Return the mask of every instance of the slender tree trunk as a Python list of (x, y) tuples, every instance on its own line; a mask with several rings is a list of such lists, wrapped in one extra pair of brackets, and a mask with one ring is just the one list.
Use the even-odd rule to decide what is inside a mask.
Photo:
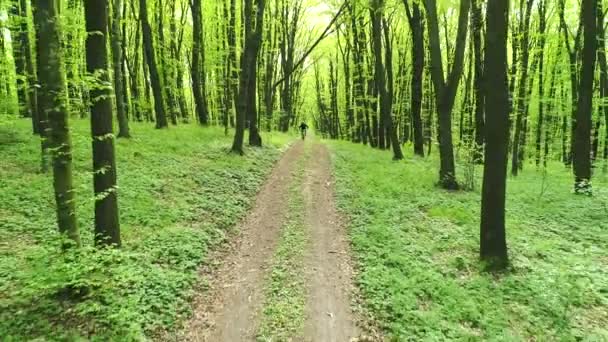
[(431, 69), (432, 79), (435, 86), (435, 93), (439, 126), (439, 144), (441, 165), (439, 184), (446, 189), (459, 189), (456, 177), (456, 170), (454, 156), (452, 133), (452, 112), (459, 83), (462, 75), (466, 42), (470, 4), (470, 0), (461, 0), (455, 51), (452, 69), (449, 73), (447, 82), (444, 75), (443, 60), (439, 36), (436, 0), (424, 0), (428, 20), (429, 42), (431, 57)]
[(597, 47), (597, 2), (593, 0), (582, 0), (582, 18), (584, 25), (584, 41), (582, 55), (582, 66), (580, 76), (580, 80), (576, 119), (576, 137), (574, 147), (574, 158), (575, 190), (578, 193), (582, 193), (587, 194), (591, 192), (591, 132), (592, 116), (593, 86), (595, 70)]
[(157, 65), (151, 26), (148, 19), (147, 4), (147, 0), (140, 0), (140, 19), (141, 23), (145, 55), (149, 70), (152, 89), (154, 96), (156, 123), (156, 128), (167, 128), (168, 124), (165, 112), (164, 103), (163, 89), (160, 76)]
[(475, 153), (474, 158), (477, 163), (481, 163), (483, 160), (483, 154), (485, 131), (484, 133), (485, 119), (485, 99), (483, 79), (483, 71), (482, 44), (481, 38), (483, 22), (482, 18), (481, 1), (479, 0), (472, 0), (472, 16), (473, 30), (472, 34), (474, 51), (474, 56), (475, 62), (474, 66), (475, 72), (474, 80), (475, 98)]
[(546, 39), (545, 35), (546, 31), (546, 5), (545, 0), (540, 0), (539, 5), (539, 33), (540, 37), (539, 48), (539, 82), (538, 86), (539, 104), (539, 109), (536, 136), (536, 167), (540, 166), (541, 160), (542, 139), (542, 135), (545, 122), (544, 75), (544, 50)]
[(35, 20), (37, 31), (38, 78), (40, 82), (39, 102), (44, 113), (43, 117), (48, 123), (44, 124), (45, 131), (44, 136), (47, 140), (47, 147), (52, 152), (53, 182), (56, 204), (57, 221), (60, 233), (71, 239), (76, 246), (80, 246), (80, 238), (77, 224), (72, 175), (72, 146), (69, 129), (68, 114), (65, 92), (65, 81), (62, 69), (62, 62), (60, 23), (57, 4), (55, 1), (35, 0)]
[(204, 80), (205, 76), (202, 68), (204, 64), (203, 41), (202, 7), (201, 0), (193, 0), (191, 3), (192, 8), (193, 28), (192, 68), (193, 89), (195, 102), (195, 109), (200, 124), (205, 125), (209, 124), (209, 114), (208, 105), (206, 97), (205, 81)]
[(13, 22), (10, 26), (10, 29), (13, 50), (12, 48), (16, 77), (17, 96), (20, 114), (24, 117), (31, 117), (28, 93), (28, 87), (26, 71), (26, 49), (27, 31), (23, 31), (22, 22), (27, 20), (25, 9), (21, 7), (21, 4), (19, 0), (12, 0), (11, 3), (10, 12)]
[[(255, 75), (257, 64), (257, 58), (261, 44), (263, 28), (263, 18), (265, 6), (265, 0), (257, 0), (257, 11), (256, 18), (254, 19), (253, 0), (245, 0), (244, 12), (245, 42), (244, 50), (241, 59), (241, 73), (239, 81), (239, 94), (235, 135), (232, 148), (232, 152), (243, 155), (244, 132), (246, 127), (246, 119), (254, 117), (252, 111), (256, 111), (255, 104)], [(261, 138), (258, 133), (256, 120), (251, 120), (250, 125), (250, 144), (256, 146), (258, 142), (261, 146)], [(254, 106), (251, 109), (252, 101)], [(255, 20), (255, 31), (254, 28), (254, 22)], [(251, 101), (252, 96), (254, 100)]]
[(525, 134), (524, 125), (524, 118), (526, 110), (527, 100), (527, 90), (529, 70), (529, 59), (530, 49), (529, 38), (530, 34), (529, 30), (530, 24), (531, 11), (534, 0), (527, 0), (525, 8), (520, 9), (525, 11), (524, 16), (524, 20), (522, 28), (522, 35), (520, 47), (521, 55), (519, 60), (520, 64), (520, 73), (518, 81), (518, 96), (516, 120), (512, 149), (512, 159), (511, 172), (513, 176), (517, 176), (520, 169), (521, 158), (520, 150), (520, 146), (522, 142), (522, 134)]
[(486, 139), (484, 175), (483, 182), (480, 234), (480, 258), (486, 262), (489, 269), (504, 269), (508, 264), (505, 221), (506, 183), (509, 134), (509, 95), (507, 69), (507, 40), (509, 0), (488, 0), (487, 15), (487, 27), (485, 51), (485, 78), (487, 87), (486, 96)]
[(125, 101), (123, 85), (123, 73), (122, 64), (123, 60), (122, 51), (121, 27), (122, 15), (122, 0), (113, 0), (113, 12), (112, 33), (111, 37), (113, 61), (114, 81), (114, 89), (117, 113), (117, 118), (119, 126), (118, 138), (129, 138), (130, 136), (129, 126), (126, 111), (127, 107)]
[(390, 137), (393, 147), (393, 158), (398, 161), (404, 158), (398, 140), (396, 132), (393, 128), (390, 99), (387, 88), (386, 81), (386, 73), (382, 58), (382, 24), (384, 0), (372, 0), (372, 6), (370, 10), (372, 21), (372, 41), (375, 58), (375, 77), (376, 87), (379, 93), (380, 101), (381, 124), (379, 128), (380, 138), (380, 147), (384, 148), (384, 130), (386, 126), (390, 132)]
[(108, 0), (85, 0), (85, 14), (87, 35), (86, 46), (86, 56), (87, 72), (95, 77), (98, 85), (91, 90), (91, 97), (93, 101), (91, 108), (91, 126), (93, 146), (93, 174), (95, 198), (95, 241), (97, 245), (112, 245), (117, 247), (121, 246), (120, 229), (117, 196), (117, 177), (115, 155), (115, 140), (112, 133), (113, 125), (112, 105), (109, 73), (109, 61), (107, 48), (108, 24)]
[(415, 155), (424, 156), (424, 144), (422, 118), (421, 117), (423, 98), (423, 79), (425, 63), (424, 36), (424, 23), (419, 4), (414, 0), (411, 12), (408, 3), (409, 0), (404, 0), (405, 5), (410, 27), (413, 42), (411, 51), (413, 68), (411, 84), (411, 111), (413, 127), (414, 149)]

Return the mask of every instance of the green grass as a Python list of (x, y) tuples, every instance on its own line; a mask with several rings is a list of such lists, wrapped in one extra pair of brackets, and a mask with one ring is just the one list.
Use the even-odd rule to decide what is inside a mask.
[(572, 194), (573, 179), (563, 165), (554, 164), (549, 167), (546, 177), (530, 164), (520, 177), (508, 180), (507, 231), (512, 265), (508, 272), (498, 275), (484, 273), (478, 259), (480, 195), (479, 190), (470, 192), (447, 192), (436, 188), (438, 162), (435, 156), (428, 159), (409, 157), (403, 162), (392, 162), (390, 154), (349, 143), (331, 142), (340, 208), (350, 220), (350, 234), (358, 270), (357, 280), (367, 311), (372, 314), (391, 339), (397, 341), (413, 340), (570, 341), (608, 341), (608, 178), (599, 171), (594, 180), (595, 197), (577, 196)]
[(258, 341), (290, 341), (302, 334), (305, 318), (306, 291), (304, 281), (304, 271), (303, 267), (304, 253), (309, 242), (304, 223), (304, 201), (302, 191), (302, 180), (304, 176), (304, 166), (310, 157), (310, 145), (306, 145), (305, 155), (298, 160), (294, 178), (290, 187), (287, 218), (281, 232), (281, 238), (273, 258), (273, 263), (265, 288), (265, 301), (262, 313), (262, 319), (257, 336)]
[(76, 339), (107, 340), (140, 340), (162, 331), (175, 329), (189, 313), (189, 301), (197, 275), (196, 271), (199, 265), (206, 262), (207, 250), (225, 240), (228, 232), (247, 212), (255, 194), (291, 137), (278, 134), (264, 136), (267, 148), (247, 149), (245, 158), (227, 153), (232, 140), (219, 129), (185, 125), (167, 130), (154, 130), (150, 124), (132, 124), (133, 139), (118, 141), (117, 158), (119, 185), (119, 202), (123, 243), (122, 250), (96, 250), (92, 248), (93, 204), (89, 126), (88, 121), (72, 121), (78, 220), (84, 247), (78, 251), (62, 253), (56, 232), (51, 175), (38, 173), (40, 140), (30, 135), (29, 123), (24, 120), (4, 120), (0, 126), (0, 335), (5, 342), (39, 338), (46, 340), (72, 340)]

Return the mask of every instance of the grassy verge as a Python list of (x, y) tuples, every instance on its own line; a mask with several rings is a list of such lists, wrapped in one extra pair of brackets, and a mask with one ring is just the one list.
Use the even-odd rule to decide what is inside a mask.
[(30, 135), (28, 121), (4, 121), (0, 126), (0, 288), (0, 335), (5, 341), (40, 338), (46, 340), (70, 340), (80, 338), (95, 340), (141, 340), (161, 329), (173, 329), (189, 312), (188, 300), (196, 277), (197, 266), (206, 261), (207, 250), (225, 239), (227, 233), (246, 213), (259, 187), (291, 137), (277, 134), (265, 136), (266, 147), (262, 149), (247, 149), (245, 158), (227, 153), (232, 140), (219, 129), (185, 125), (167, 130), (155, 130), (148, 124), (131, 124), (135, 137), (130, 140), (120, 140), (117, 145), (119, 187), (119, 202), (124, 247), (120, 250), (99, 251), (92, 248), (93, 210), (90, 139), (88, 121), (73, 121), (75, 180), (78, 206), (77, 211), (84, 249), (62, 254), (57, 239), (51, 176), (38, 173), (39, 159), (39, 140)]
[(571, 195), (572, 177), (560, 164), (551, 165), (546, 176), (529, 166), (519, 178), (509, 180), (507, 215), (508, 237), (512, 266), (508, 273), (500, 275), (490, 275), (482, 272), (477, 256), (478, 250), (480, 191), (449, 193), (435, 187), (437, 161), (433, 156), (430, 160), (411, 157), (400, 163), (391, 162), (389, 154), (348, 143), (331, 143), (336, 177), (339, 207), (351, 219), (350, 235), (359, 270), (357, 282), (367, 307), (393, 340), (523, 340), (598, 341), (608, 339), (608, 206), (608, 185), (606, 175), (595, 175), (595, 197)]
[(304, 269), (303, 261), (308, 239), (304, 224), (304, 201), (302, 191), (302, 180), (304, 176), (304, 166), (310, 155), (310, 145), (306, 145), (305, 155), (298, 162), (290, 190), (288, 208), (288, 214), (277, 249), (273, 257), (273, 265), (267, 281), (265, 292), (265, 300), (260, 328), (257, 334), (259, 341), (287, 341), (293, 339), (302, 333), (305, 319), (306, 291), (304, 281)]

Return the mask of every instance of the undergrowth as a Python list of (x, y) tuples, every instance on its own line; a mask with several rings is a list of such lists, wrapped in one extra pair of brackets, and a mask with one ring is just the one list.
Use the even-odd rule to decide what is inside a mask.
[(340, 210), (350, 219), (350, 235), (358, 270), (357, 281), (367, 309), (384, 329), (391, 340), (553, 341), (607, 341), (608, 335), (608, 180), (598, 167), (594, 180), (594, 197), (572, 195), (573, 177), (560, 164), (551, 164), (546, 172), (536, 171), (530, 164), (518, 178), (509, 179), (507, 213), (507, 234), (512, 265), (506, 274), (486, 274), (478, 260), (481, 169), (477, 171), (475, 191), (447, 192), (436, 187), (438, 161), (435, 156), (427, 159), (412, 156), (401, 162), (391, 162), (389, 154), (345, 142), (331, 142)]
[(98, 250), (93, 247), (93, 201), (91, 167), (91, 147), (88, 121), (73, 120), (74, 170), (78, 220), (84, 248), (63, 253), (57, 238), (51, 175), (38, 173), (40, 140), (31, 135), (27, 120), (10, 120), (0, 124), (0, 314), (0, 339), (5, 341), (40, 340), (141, 340), (153, 336), (160, 331), (174, 329), (189, 313), (188, 301), (197, 278), (196, 268), (206, 261), (207, 250), (225, 240), (228, 231), (248, 212), (252, 198), (291, 137), (278, 134), (264, 136), (267, 147), (260, 149), (247, 149), (245, 157), (228, 154), (231, 138), (225, 137), (221, 129), (184, 125), (166, 130), (155, 130), (148, 124), (131, 124), (134, 138), (117, 142), (117, 159), (120, 211), (123, 246), (120, 250)]

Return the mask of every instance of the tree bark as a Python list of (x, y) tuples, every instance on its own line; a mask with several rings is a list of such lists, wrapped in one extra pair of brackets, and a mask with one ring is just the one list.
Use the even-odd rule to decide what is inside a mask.
[(158, 70), (151, 27), (149, 22), (147, 8), (147, 0), (140, 0), (140, 19), (142, 30), (144, 49), (150, 75), (151, 85), (154, 97), (154, 102), (156, 122), (156, 129), (168, 128), (168, 124), (164, 106), (164, 99), (160, 75)]
[(57, 1), (36, 0), (34, 3), (35, 7), (35, 21), (37, 29), (38, 76), (40, 88), (39, 96), (41, 108), (44, 112), (43, 119), (49, 122), (44, 124), (44, 139), (48, 139), (48, 149), (52, 152), (53, 183), (56, 205), (57, 221), (60, 233), (71, 239), (76, 246), (80, 246), (80, 238), (77, 224), (72, 175), (72, 146), (69, 129), (68, 114), (65, 92), (65, 81), (63, 71), (61, 44), (60, 22)]
[(121, 33), (122, 9), (122, 0), (114, 0), (113, 5), (113, 10), (112, 33), (111, 37), (113, 61), (114, 81), (114, 89), (117, 113), (117, 118), (119, 126), (118, 138), (129, 138), (130, 136), (129, 126), (126, 111), (127, 105), (126, 107), (123, 85), (123, 72), (122, 65), (123, 59), (122, 52), (122, 37)]
[(504, 269), (508, 264), (505, 222), (506, 185), (509, 135), (509, 95), (507, 71), (507, 40), (509, 0), (488, 0), (487, 11), (487, 28), (485, 46), (485, 77), (487, 89), (486, 94), (486, 137), (485, 160), (482, 195), (481, 221), (480, 228), (480, 258), (486, 262), (489, 269)]
[(93, 146), (93, 175), (95, 198), (95, 241), (97, 246), (104, 246), (108, 245), (120, 247), (121, 243), (119, 218), (117, 198), (117, 177), (115, 155), (115, 140), (112, 132), (113, 124), (112, 102), (110, 97), (111, 91), (109, 72), (109, 61), (107, 48), (108, 24), (108, 0), (85, 0), (85, 15), (87, 35), (86, 44), (86, 56), (87, 72), (95, 78), (96, 86), (91, 89), (91, 127)]
[(455, 51), (452, 69), (449, 73), (447, 81), (445, 80), (442, 55), (439, 34), (436, 0), (425, 0), (428, 23), (429, 40), (431, 59), (431, 74), (435, 90), (435, 97), (439, 126), (439, 144), (441, 165), (439, 183), (444, 189), (455, 190), (459, 188), (456, 178), (456, 171), (454, 157), (452, 133), (452, 112), (459, 83), (462, 75), (466, 42), (470, 4), (470, 0), (461, 0)]
[(591, 193), (591, 132), (592, 118), (593, 86), (595, 70), (597, 49), (597, 2), (593, 0), (582, 0), (582, 17), (584, 28), (584, 40), (582, 54), (582, 66), (580, 74), (580, 80), (579, 91), (576, 114), (576, 135), (574, 147), (574, 156), (575, 192), (580, 193), (587, 194)]

